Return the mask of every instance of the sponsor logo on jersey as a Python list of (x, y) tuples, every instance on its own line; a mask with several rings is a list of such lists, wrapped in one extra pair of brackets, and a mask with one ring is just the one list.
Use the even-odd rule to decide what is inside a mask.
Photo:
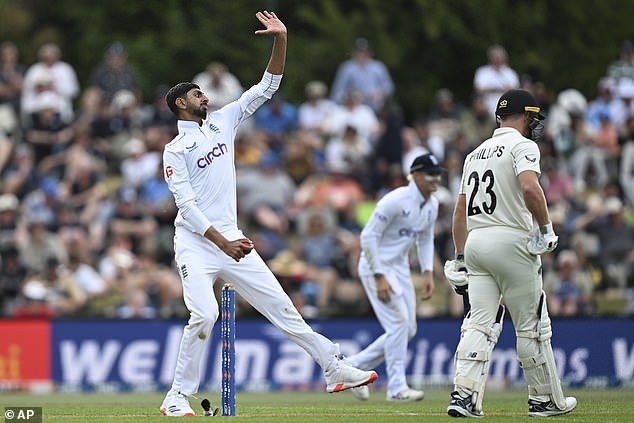
[(526, 160), (532, 163), (535, 163), (537, 159), (536, 157), (532, 157), (532, 158), (527, 155), (525, 155)]
[(165, 171), (166, 178), (168, 179), (173, 175), (174, 171), (173, 167), (171, 166), (166, 166)]
[(197, 159), (196, 163), (198, 167), (202, 169), (208, 167), (206, 166), (211, 165), (214, 160), (215, 159), (223, 155), (228, 152), (228, 148), (226, 144), (222, 143), (217, 143), (216, 147), (213, 148), (203, 156)]
[(187, 151), (191, 151), (197, 148), (197, 143), (195, 140), (194, 143), (190, 146), (185, 146), (185, 147)]
[(402, 215), (405, 217), (409, 217), (410, 213), (410, 211), (402, 210)]
[(181, 274), (183, 278), (183, 279), (187, 278), (188, 274), (188, 272), (187, 268), (185, 264), (182, 264), (180, 268)]
[(424, 231), (420, 230), (415, 230), (408, 228), (400, 228), (398, 234), (402, 237), (415, 238)]

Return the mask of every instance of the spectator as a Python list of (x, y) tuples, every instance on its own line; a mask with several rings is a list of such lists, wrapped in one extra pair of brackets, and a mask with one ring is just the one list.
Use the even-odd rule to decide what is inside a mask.
[(58, 234), (48, 230), (43, 219), (39, 216), (30, 216), (26, 222), (28, 234), (25, 240), (19, 242), (18, 248), (20, 253), (20, 259), (27, 269), (30, 274), (42, 274), (46, 269), (46, 262), (52, 257), (56, 258), (59, 263), (66, 263), (68, 260), (68, 255), (65, 247)]
[(136, 319), (142, 318), (147, 319), (155, 318), (157, 315), (157, 310), (149, 304), (148, 296), (146, 292), (140, 289), (133, 289), (126, 293), (126, 301), (124, 305), (118, 307), (116, 314), (118, 318), (127, 319), (135, 318)]
[(61, 98), (55, 93), (49, 91), (36, 95), (35, 100), (34, 110), (23, 129), (24, 137), (24, 141), (30, 144), (33, 148), (35, 161), (38, 162), (50, 155), (62, 152), (71, 140), (73, 135), (73, 130), (71, 126), (63, 120), (61, 112)]
[(17, 307), (13, 311), (13, 317), (17, 318), (44, 319), (50, 319), (56, 316), (55, 310), (47, 304), (47, 289), (43, 283), (36, 279), (31, 279), (25, 283), (22, 290), (23, 304)]
[(324, 82), (315, 80), (306, 84), (305, 89), (306, 100), (299, 106), (298, 113), (298, 127), (303, 130), (312, 131), (325, 138), (325, 123), (336, 104), (327, 98), (328, 88)]
[(375, 146), (381, 127), (376, 114), (370, 107), (362, 103), (362, 92), (355, 90), (347, 92), (344, 96), (343, 101), (343, 105), (334, 108), (326, 124), (326, 132), (332, 135), (338, 135), (342, 134), (346, 127), (351, 126), (355, 128), (359, 137), (364, 140), (363, 142)]
[(634, 45), (631, 40), (625, 40), (622, 45), (619, 59), (609, 64), (607, 71), (607, 76), (611, 78), (618, 83), (624, 79), (628, 79), (634, 82)]
[(466, 137), (467, 143), (471, 149), (475, 148), (483, 141), (489, 138), (496, 126), (496, 122), (493, 115), (489, 111), (486, 106), (483, 94), (477, 93), (473, 95), (471, 102), (471, 107), (461, 112), (459, 119), (461, 128)]
[(46, 263), (46, 269), (44, 273), (35, 278), (42, 282), (47, 290), (46, 301), (49, 306), (54, 310), (57, 316), (76, 316), (80, 312), (86, 301), (86, 296), (68, 270), (65, 265), (59, 263), (55, 257), (50, 257)]
[(474, 77), (474, 87), (477, 94), (482, 94), (489, 116), (494, 116), (498, 100), (505, 91), (515, 88), (519, 88), (520, 82), (517, 72), (507, 65), (508, 58), (506, 50), (501, 45), (492, 45), (487, 49), (488, 64), (477, 68)]
[(4, 42), (0, 44), (0, 131), (12, 135), (19, 130), (20, 96), (22, 92), (25, 67), (18, 62), (18, 50), (16, 45), (11, 42)]
[[(389, 96), (385, 101), (383, 106), (379, 112), (378, 117), (379, 127), (375, 135), (372, 131), (363, 131), (367, 134), (364, 137), (373, 148), (373, 165), (369, 172), (371, 177), (370, 182), (365, 182), (363, 187), (366, 192), (373, 192), (380, 188), (387, 177), (389, 177), (390, 169), (402, 162), (404, 147), (402, 135), (405, 124), (404, 114), (400, 105), (393, 96)], [(358, 132), (361, 125), (357, 124), (356, 128)], [(369, 118), (368, 123), (373, 122)]]
[(630, 208), (634, 208), (634, 115), (628, 118), (626, 126), (627, 129), (625, 134), (619, 168), (620, 170), (619, 181), (624, 192), (624, 194)]
[(437, 136), (443, 140), (443, 150), (440, 154), (435, 156), (440, 160), (444, 160), (445, 149), (451, 147), (456, 139), (462, 131), (460, 123), (461, 108), (454, 100), (453, 93), (448, 89), (444, 88), (437, 91), (436, 96), (436, 103), (431, 109), (428, 120), (428, 127), (431, 134)]
[(629, 117), (634, 115), (634, 79), (622, 79), (616, 87), (616, 91), (617, 99), (611, 105), (609, 116), (619, 135), (622, 135), (625, 131), (626, 122)]
[(145, 182), (156, 174), (156, 170), (161, 161), (160, 153), (154, 151), (148, 152), (145, 144), (143, 140), (136, 138), (132, 138), (125, 144), (124, 149), (128, 156), (122, 160), (120, 170), (121, 168), (122, 181), (124, 185), (139, 189)]
[(16, 146), (13, 158), (3, 173), (3, 185), (2, 183), (3, 192), (13, 194), (21, 199), (25, 197), (30, 193), (38, 188), (39, 175), (35, 165), (32, 147), (29, 144), (21, 143)]
[(55, 219), (55, 211), (58, 204), (63, 201), (66, 194), (62, 185), (53, 177), (48, 176), (41, 180), (37, 189), (31, 191), (23, 201), (23, 209), (24, 215), (28, 220), (32, 220), (44, 223), (48, 227), (54, 226)]
[(6, 246), (14, 245), (17, 240), (16, 233), (19, 214), (18, 216), (19, 201), (17, 197), (12, 194), (4, 194), (0, 196), (0, 250)]
[(103, 100), (108, 103), (110, 103), (118, 91), (125, 90), (132, 92), (138, 100), (142, 99), (135, 73), (127, 62), (127, 55), (123, 45), (119, 42), (114, 42), (106, 48), (103, 62), (99, 63), (92, 73), (89, 86), (96, 87), (101, 91)]
[(297, 110), (296, 106), (285, 100), (279, 91), (272, 95), (271, 99), (262, 105), (254, 114), (256, 128), (266, 134), (268, 138), (268, 146), (277, 153), (282, 149), (285, 135), (297, 128)]
[(44, 91), (50, 91), (60, 97), (61, 104), (60, 109), (60, 115), (63, 122), (70, 123), (74, 116), (72, 101), (79, 93), (79, 85), (75, 71), (71, 65), (61, 60), (61, 51), (58, 45), (53, 43), (49, 43), (41, 46), (37, 53), (39, 61), (28, 68), (25, 74), (21, 102), (21, 113), (23, 118), (27, 118), (36, 110), (38, 102), (36, 98), (37, 94)]
[(548, 272), (544, 277), (544, 289), (546, 293), (547, 305), (550, 314), (554, 316), (571, 316), (586, 315), (590, 314), (592, 303), (592, 294), (593, 286), (589, 273), (583, 269), (579, 268), (578, 260), (575, 252), (570, 250), (562, 250), (557, 257), (557, 268), (553, 271)]
[(328, 142), (325, 149), (326, 167), (331, 168), (338, 168), (348, 175), (361, 182), (365, 180), (368, 168), (367, 164), (371, 153), (371, 147), (367, 141), (359, 136), (355, 127), (351, 126), (347, 126), (341, 135), (332, 137)]
[(0, 316), (4, 317), (12, 315), (12, 309), (15, 305), (15, 302), (19, 295), (24, 281), (27, 275), (27, 270), (21, 261), (18, 249), (14, 244), (8, 243), (1, 245), (0, 250)]
[(330, 209), (324, 208), (322, 209), (308, 209), (298, 217), (298, 227), (299, 241), (297, 257), (304, 262), (305, 266), (300, 290), (304, 294), (308, 304), (317, 308), (317, 312), (323, 317), (330, 312), (329, 307), (335, 285), (341, 276), (337, 271), (336, 266), (338, 261), (345, 261), (336, 230), (336, 218)]
[(361, 92), (361, 101), (372, 108), (377, 113), (383, 106), (384, 102), (387, 97), (393, 94), (394, 90), (392, 79), (387, 68), (383, 62), (373, 58), (373, 54), (367, 39), (363, 38), (357, 38), (354, 43), (354, 47), (351, 58), (341, 63), (336, 73), (332, 86), (331, 99), (338, 104), (344, 104), (347, 93), (353, 90)]
[(565, 169), (558, 166), (556, 160), (552, 157), (547, 157), (543, 159), (542, 169), (543, 171), (541, 181), (548, 206), (559, 204), (557, 203), (566, 203), (574, 198), (576, 194), (573, 180), (567, 173)]
[(278, 233), (285, 233), (289, 226), (289, 219), (287, 207), (292, 201), (295, 190), (295, 185), (289, 176), (281, 169), (279, 160), (275, 154), (269, 152), (261, 157), (258, 168), (249, 171), (245, 171), (237, 181), (237, 186), (240, 214), (259, 226), (265, 227)]
[(634, 228), (625, 219), (622, 201), (617, 196), (609, 196), (597, 209), (589, 211), (576, 219), (575, 226), (576, 230), (584, 230), (598, 237), (598, 259), (603, 275), (603, 286), (623, 289), (634, 280)]
[(429, 153), (429, 150), (423, 146), (419, 137), (415, 129), (411, 127), (404, 127), (401, 132), (401, 137), (403, 145), (402, 166), (402, 171), (403, 175), (408, 174), (411, 166), (415, 158), (421, 155)]
[(144, 123), (146, 127), (151, 127), (155, 126), (172, 128), (176, 126), (177, 119), (169, 109), (165, 100), (165, 96), (169, 88), (165, 84), (161, 84), (155, 88), (152, 103), (144, 108)]
[(216, 110), (233, 101), (238, 99), (244, 90), (237, 77), (230, 72), (225, 64), (218, 62), (210, 62), (207, 66), (204, 72), (197, 74), (194, 78), (192, 82), (198, 85), (202, 91), (206, 94), (209, 99), (208, 107), (210, 112)]
[(136, 190), (132, 187), (127, 186), (123, 186), (118, 189), (115, 207), (110, 219), (109, 228), (111, 238), (114, 237), (125, 236), (130, 237), (133, 243), (133, 252), (138, 253), (142, 252), (147, 253), (155, 251), (156, 245), (155, 240), (157, 224), (153, 216), (148, 214), (141, 210)]

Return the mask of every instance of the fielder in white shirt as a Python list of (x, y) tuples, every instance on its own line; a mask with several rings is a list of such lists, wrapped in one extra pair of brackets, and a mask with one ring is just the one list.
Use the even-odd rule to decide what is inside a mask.
[[(407, 360), (407, 344), (417, 331), (416, 308), (416, 296), (410, 273), (409, 250), (416, 245), (419, 262), (423, 277), (423, 299), (431, 298), (434, 288), (433, 273), (434, 229), (439, 207), (438, 200), (431, 194), (437, 191), (443, 169), (433, 154), (423, 154), (415, 159), (410, 167), (409, 184), (395, 189), (381, 198), (361, 234), (362, 254), (358, 266), (360, 278), (376, 315), (385, 332), (362, 351), (346, 359), (347, 363), (360, 368), (373, 368), (385, 360), (388, 375), (387, 400), (405, 402), (423, 400), (423, 391), (412, 389), (407, 385), (405, 371)], [(370, 397), (367, 385), (351, 390), (358, 399), (366, 400)]]
[(549, 216), (546, 200), (538, 179), (540, 172), (540, 152), (537, 142), (544, 133), (539, 104), (533, 95), (525, 90), (511, 89), (498, 99), (496, 113), (500, 127), (465, 159), (460, 192), (454, 209), (452, 232), (457, 258), (445, 263), (445, 275), (457, 292), (468, 293), (471, 309), (464, 319), (461, 329), (462, 336), (456, 350), (454, 387), (447, 410), (451, 417), (483, 417), (482, 404), (492, 351), (501, 333), (505, 308), (510, 312), (517, 339), (517, 357), (528, 384), (528, 415), (536, 418), (564, 414), (573, 410), (577, 403), (575, 397), (564, 397), (551, 346), (552, 329), (542, 284), (540, 255), (551, 252), (556, 248), (558, 241)]
[(208, 112), (208, 99), (198, 86), (190, 82), (180, 83), (171, 88), (165, 97), (168, 105), (177, 116), (179, 134), (165, 148), (163, 156), (164, 175), (179, 210), (175, 222), (175, 258), (183, 285), (184, 301), (191, 315), (182, 337), (172, 386), (159, 410), (167, 416), (190, 416), (194, 414), (187, 397), (197, 393), (200, 381), (200, 367), (203, 350), (219, 313), (213, 289), (214, 282), (219, 278), (232, 283), (238, 293), (292, 340), (306, 351), (323, 368), (328, 392), (337, 392), (373, 382), (378, 378), (376, 372), (359, 370), (346, 364), (340, 354), (338, 345), (314, 331), (304, 321), (275, 277), (255, 250), (252, 243), (237, 227), (236, 178), (234, 159), (234, 143), (237, 127), (259, 107), (279, 88), (285, 64), (287, 37), (286, 27), (274, 13), (265, 11), (256, 14), (257, 19), (267, 28), (254, 33), (273, 35), (274, 41), (271, 56), (262, 80), (244, 93), (238, 100), (212, 112)]

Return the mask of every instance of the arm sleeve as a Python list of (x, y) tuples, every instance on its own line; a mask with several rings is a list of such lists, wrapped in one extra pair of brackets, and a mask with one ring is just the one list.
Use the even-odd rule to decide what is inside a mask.
[(237, 101), (238, 108), (236, 111), (236, 118), (234, 122), (234, 127), (237, 127), (242, 121), (250, 116), (263, 104), (273, 96), (273, 95), (278, 89), (281, 83), (282, 75), (275, 75), (268, 72), (265, 72), (261, 81), (243, 93)]
[(394, 214), (394, 208), (388, 200), (387, 202), (385, 196), (377, 205), (368, 222), (362, 231), (360, 237), (362, 250), (369, 265), (373, 273), (383, 274), (385, 271), (379, 259), (379, 244), (383, 233), (393, 218)]
[(539, 175), (541, 174), (540, 165), (540, 152), (536, 143), (527, 139), (526, 141), (518, 143), (513, 149), (512, 153), (513, 155), (516, 175), (519, 175), (522, 171), (531, 170), (535, 172)]
[(438, 212), (438, 206), (436, 202), (434, 213), (430, 225), (420, 233), (417, 239), (417, 246), (418, 258), (421, 269), (422, 272), (429, 271), (433, 271), (434, 241), (434, 234), (435, 224)]
[(196, 197), (189, 181), (189, 175), (182, 152), (177, 152), (166, 149), (163, 154), (164, 172), (164, 176), (169, 188), (173, 195), (177, 206), (184, 220), (188, 222), (194, 228), (195, 232), (203, 235), (211, 225), (209, 219), (205, 216), (197, 205), (196, 201)]

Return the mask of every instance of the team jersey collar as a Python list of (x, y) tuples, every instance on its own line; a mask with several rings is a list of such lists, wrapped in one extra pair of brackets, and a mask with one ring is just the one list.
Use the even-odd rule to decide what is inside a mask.
[(414, 181), (410, 181), (408, 185), (408, 189), (410, 190), (410, 193), (417, 202), (419, 204), (419, 208), (422, 209), (429, 199), (424, 197), (416, 185)]
[(495, 137), (511, 133), (513, 133), (513, 132), (521, 135), (515, 128), (507, 127), (501, 127), (503, 128), (498, 128), (494, 130), (493, 137)]
[(200, 126), (195, 121), (183, 120), (177, 120), (177, 125), (179, 132), (187, 132), (192, 130), (196, 130), (200, 129)]

